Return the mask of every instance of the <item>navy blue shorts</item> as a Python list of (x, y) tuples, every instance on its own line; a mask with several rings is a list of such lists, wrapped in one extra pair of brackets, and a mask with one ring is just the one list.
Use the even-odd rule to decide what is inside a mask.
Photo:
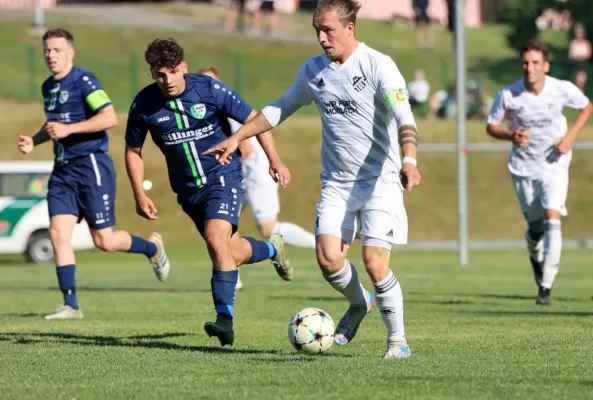
[(48, 190), (47, 199), (50, 218), (57, 215), (73, 215), (78, 216), (78, 223), (84, 218), (91, 229), (102, 229), (116, 225), (115, 212), (116, 178), (114, 165), (110, 156), (103, 153), (98, 153), (70, 160), (67, 164), (55, 165), (48, 183)]
[(232, 224), (232, 230), (233, 234), (237, 231), (239, 222), (239, 215), (243, 198), (242, 179), (241, 171), (235, 171), (228, 174), (223, 175), (206, 186), (202, 189), (198, 189), (190, 195), (180, 199), (179, 201), (185, 213), (191, 218), (201, 235), (204, 236), (204, 229), (206, 221), (216, 219), (227, 221)]

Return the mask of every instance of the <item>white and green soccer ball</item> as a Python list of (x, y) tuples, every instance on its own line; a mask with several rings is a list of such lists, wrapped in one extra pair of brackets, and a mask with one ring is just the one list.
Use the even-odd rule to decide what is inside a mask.
[(298, 351), (304, 354), (311, 355), (319, 354), (328, 350), (334, 342), (335, 325), (332, 319), (327, 312), (317, 308), (305, 308), (293, 316), (288, 326), (288, 338), (293, 347)]

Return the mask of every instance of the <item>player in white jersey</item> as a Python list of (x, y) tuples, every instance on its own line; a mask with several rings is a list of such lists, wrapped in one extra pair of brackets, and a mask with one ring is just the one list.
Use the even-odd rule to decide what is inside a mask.
[[(279, 184), (269, 176), (270, 164), (264, 150), (255, 137), (242, 142), (240, 148), (242, 155), (242, 166), (244, 199), (251, 211), (260, 235), (266, 239), (275, 234), (281, 235), (285, 243), (293, 246), (314, 249), (315, 245), (315, 236), (298, 225), (288, 222), (279, 222), (278, 215), (280, 211)], [(201, 68), (198, 72), (209, 76), (220, 81), (217, 69), (213, 67)], [(236, 133), (242, 125), (229, 118), (231, 132)], [(237, 282), (237, 289), (240, 290), (244, 287), (240, 277)]]
[[(573, 142), (593, 112), (593, 104), (573, 83), (546, 75), (550, 68), (547, 45), (537, 40), (531, 40), (525, 44), (522, 50), (522, 62), (523, 78), (504, 88), (497, 94), (487, 122), (487, 133), (498, 139), (513, 141), (508, 163), (513, 185), (528, 226), (525, 236), (538, 290), (536, 304), (549, 305), (551, 288), (558, 270), (562, 250), (561, 217), (567, 215), (566, 202)], [(573, 126), (569, 130), (562, 110), (566, 107), (580, 110)], [(506, 122), (508, 129), (501, 125)]]
[[(245, 139), (270, 130), (282, 122), (302, 106), (315, 102), (320, 112), (322, 123), (321, 173), (322, 189), (317, 207), (316, 240), (317, 259), (326, 280), (349, 300), (350, 307), (339, 323), (335, 335), (335, 344), (344, 345), (353, 339), (361, 322), (376, 301), (388, 331), (388, 347), (385, 358), (408, 358), (411, 354), (404, 332), (402, 290), (389, 265), (392, 245), (407, 244), (407, 217), (403, 202), (403, 190), (410, 190), (421, 182), (416, 166), (417, 128), (408, 100), (405, 81), (391, 58), (357, 41), (355, 34), (356, 15), (361, 6), (354, 0), (320, 0), (313, 16), (313, 24), (324, 53), (310, 58), (302, 66), (289, 90), (241, 128), (237, 133), (205, 153), (216, 153), (222, 165), (228, 163), (228, 155)], [(357, 236), (362, 239), (363, 261), (375, 288), (375, 297), (361, 286), (356, 269), (346, 258), (348, 247)]]

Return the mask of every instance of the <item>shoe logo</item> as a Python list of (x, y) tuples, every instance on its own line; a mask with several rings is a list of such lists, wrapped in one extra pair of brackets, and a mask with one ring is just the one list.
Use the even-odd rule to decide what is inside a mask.
[(388, 237), (393, 237), (393, 229), (392, 229), (385, 235)]

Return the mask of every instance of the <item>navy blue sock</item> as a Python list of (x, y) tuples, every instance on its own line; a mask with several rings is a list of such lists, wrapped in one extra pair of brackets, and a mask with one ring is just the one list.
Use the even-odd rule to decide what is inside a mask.
[(64, 304), (69, 306), (77, 310), (80, 308), (77, 302), (76, 291), (75, 270), (76, 268), (74, 264), (70, 264), (72, 265), (58, 266), (56, 267), (56, 271), (58, 279), (60, 290), (62, 291), (64, 298)]
[(235, 289), (238, 278), (238, 270), (230, 271), (223, 271), (213, 270), (211, 281), (212, 296), (217, 314), (232, 318), (233, 316), (233, 311), (236, 289)]
[(151, 242), (140, 237), (134, 235), (130, 235), (131, 237), (131, 245), (128, 251), (130, 253), (144, 254), (148, 257), (152, 257), (156, 254), (157, 250), (155, 243)]
[(276, 250), (272, 244), (272, 243), (267, 241), (257, 240), (251, 237), (243, 237), (251, 244), (252, 250), (252, 254), (250, 260), (245, 264), (251, 264), (259, 262), (268, 259), (274, 258), (277, 254)]

